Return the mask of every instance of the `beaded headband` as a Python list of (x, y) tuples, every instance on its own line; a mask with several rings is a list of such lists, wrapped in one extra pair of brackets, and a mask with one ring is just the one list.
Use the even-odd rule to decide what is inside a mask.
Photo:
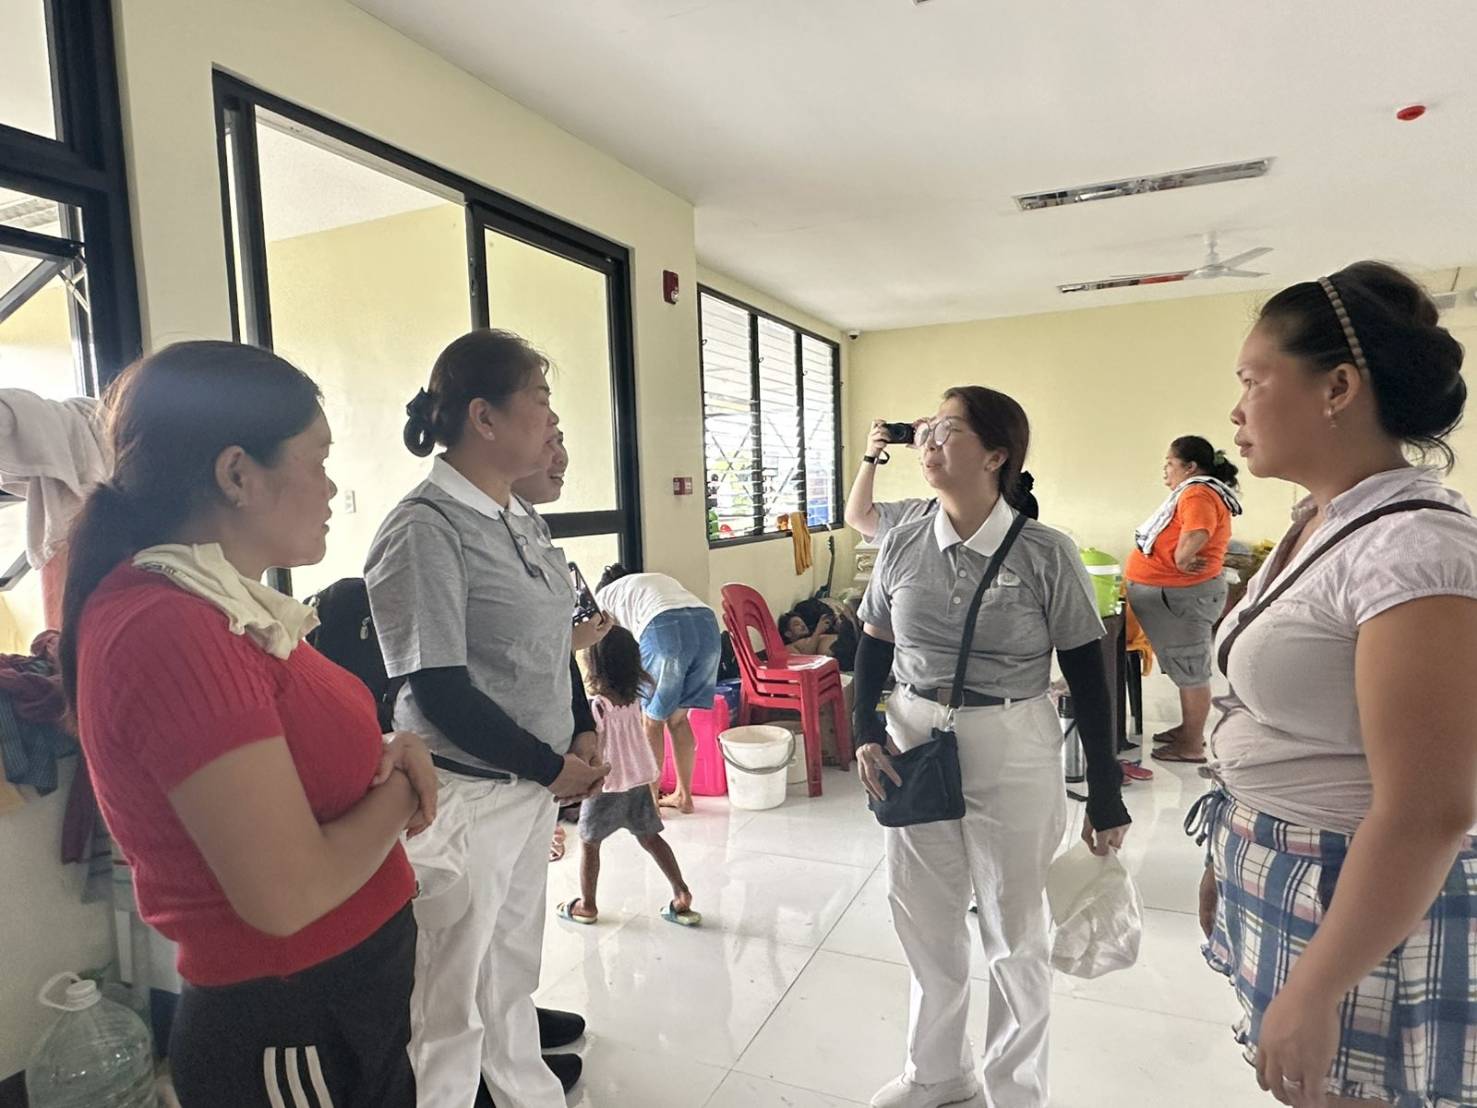
[(1361, 346), (1349, 315), (1335, 286), (1329, 277), (1321, 277), (1318, 281), (1328, 297), (1338, 319), (1355, 365), (1362, 372), (1368, 375), (1369, 369)]

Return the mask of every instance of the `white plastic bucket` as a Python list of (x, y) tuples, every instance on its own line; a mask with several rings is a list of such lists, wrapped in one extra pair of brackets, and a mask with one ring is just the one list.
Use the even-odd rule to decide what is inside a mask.
[(734, 807), (747, 810), (764, 810), (782, 805), (786, 795), (787, 771), (795, 751), (796, 741), (794, 734), (784, 727), (772, 725), (759, 725), (734, 728), (722, 732), (718, 738), (726, 769), (729, 799)]
[(802, 727), (800, 721), (788, 721), (777, 724), (794, 736), (795, 746), (789, 762), (786, 777), (787, 786), (802, 785), (807, 783), (808, 777), (805, 743)]

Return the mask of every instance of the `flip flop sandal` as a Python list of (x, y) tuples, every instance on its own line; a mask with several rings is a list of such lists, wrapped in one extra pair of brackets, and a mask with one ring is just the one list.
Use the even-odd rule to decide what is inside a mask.
[(1123, 760), (1119, 761), (1124, 775), (1129, 780), (1145, 781), (1154, 779), (1153, 771), (1144, 767), (1140, 763)]
[(1166, 744), (1174, 741), (1179, 737), (1171, 731), (1164, 731), (1152, 735), (1152, 742), (1155, 744)]
[(1205, 765), (1208, 759), (1204, 756), (1188, 756), (1176, 753), (1168, 749), (1163, 748), (1153, 752), (1151, 757), (1155, 760), (1165, 763)]
[(556, 828), (556, 833), (551, 843), (549, 855), (549, 861), (552, 863), (560, 861), (565, 856), (567, 848), (565, 837), (562, 833), (563, 828)]
[(598, 920), (598, 914), (591, 916), (576, 914), (573, 909), (580, 901), (580, 897), (570, 901), (561, 903), (556, 907), (556, 913), (560, 919), (582, 925), (594, 925)]
[(686, 927), (696, 927), (703, 921), (700, 913), (691, 910), (679, 911), (675, 908), (675, 901), (670, 903), (660, 911), (661, 918), (669, 922)]

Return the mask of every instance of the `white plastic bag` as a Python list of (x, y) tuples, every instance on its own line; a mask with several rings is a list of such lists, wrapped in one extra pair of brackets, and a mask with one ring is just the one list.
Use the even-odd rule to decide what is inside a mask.
[(1092, 978), (1132, 966), (1138, 958), (1142, 928), (1142, 904), (1140, 894), (1115, 851), (1106, 856), (1095, 856), (1085, 843), (1080, 843), (1053, 861), (1047, 874), (1047, 894), (1056, 931), (1051, 958), (1054, 968), (1073, 977)]

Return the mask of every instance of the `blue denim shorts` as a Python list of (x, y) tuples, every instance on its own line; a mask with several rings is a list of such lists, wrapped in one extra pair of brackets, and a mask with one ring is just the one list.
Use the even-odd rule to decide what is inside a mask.
[(681, 608), (662, 613), (653, 619), (643, 631), (640, 642), (643, 665), (656, 682), (655, 690), (643, 698), (643, 711), (650, 718), (664, 720), (683, 708), (711, 708), (716, 694), (716, 682), (721, 650), (720, 636), (715, 614), (708, 608)]

